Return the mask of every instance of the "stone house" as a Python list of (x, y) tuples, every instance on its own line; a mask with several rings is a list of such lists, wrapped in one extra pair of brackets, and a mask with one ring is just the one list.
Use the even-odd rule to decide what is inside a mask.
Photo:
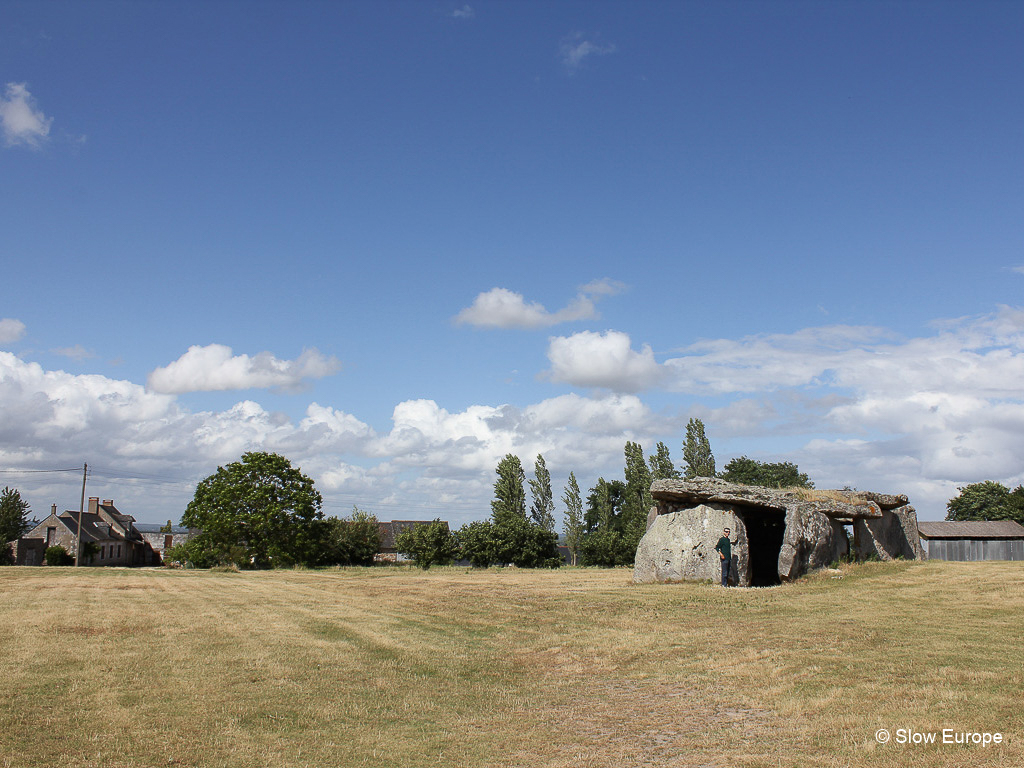
[[(161, 560), (136, 527), (134, 518), (117, 510), (112, 500), (101, 500), (97, 497), (91, 497), (87, 510), (81, 513), (81, 545), (93, 544), (96, 552), (83, 558), (83, 565), (104, 566), (136, 566), (159, 565)], [(78, 510), (69, 510), (59, 514), (54, 503), (49, 515), (14, 544), (15, 563), (21, 565), (43, 565), (39, 553), (52, 546), (62, 546), (70, 555), (75, 556), (79, 516)]]
[(691, 480), (657, 480), (650, 489), (656, 505), (649, 514), (647, 530), (637, 549), (633, 580), (638, 583), (702, 580), (719, 581), (720, 561), (714, 547), (727, 526), (734, 541), (731, 581), (739, 586), (769, 586), (794, 579), (811, 570), (821, 568), (852, 554), (861, 559), (922, 559), (916, 512), (905, 496), (851, 491), (787, 491), (740, 485), (713, 478), (698, 478)]
[(135, 524), (135, 528), (156, 554), (162, 563), (165, 558), (166, 551), (172, 547), (184, 543), (197, 534), (197, 530), (178, 526), (172, 526), (170, 532), (165, 531), (167, 525), (153, 524)]

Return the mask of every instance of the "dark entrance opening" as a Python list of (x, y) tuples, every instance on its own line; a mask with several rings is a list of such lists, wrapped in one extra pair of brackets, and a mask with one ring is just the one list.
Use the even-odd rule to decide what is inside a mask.
[(742, 515), (746, 529), (751, 580), (751, 586), (758, 587), (773, 586), (781, 583), (778, 571), (778, 561), (785, 534), (785, 513), (780, 511), (760, 510)]

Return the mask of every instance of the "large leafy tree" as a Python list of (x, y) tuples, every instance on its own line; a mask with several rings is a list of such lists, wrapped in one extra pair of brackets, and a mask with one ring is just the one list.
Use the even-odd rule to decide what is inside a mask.
[(233, 562), (239, 565), (261, 568), (299, 564), (315, 564), (322, 550), (323, 525), (322, 500), (311, 479), (293, 466), (287, 458), (274, 453), (252, 452), (243, 455), (240, 460), (222, 467), (201, 482), (181, 519), (181, 524), (202, 531), (190, 544), (190, 555), (200, 562)]
[(683, 458), (685, 466), (684, 475), (686, 479), (692, 479), (698, 477), (715, 477), (715, 460), (711, 450), (710, 443), (705, 433), (705, 426), (702, 420), (692, 418), (688, 420), (686, 440), (683, 447)]
[(0, 547), (10, 541), (16, 540), (29, 531), (32, 527), (29, 521), (30, 505), (22, 499), (19, 491), (5, 486), (0, 495)]
[(493, 522), (492, 532), (497, 562), (528, 568), (545, 567), (559, 567), (562, 563), (557, 546), (557, 534), (531, 522), (524, 517), (509, 515)]
[(529, 481), (533, 501), (530, 510), (530, 517), (533, 523), (550, 532), (555, 532), (555, 521), (553, 513), (555, 508), (551, 483), (550, 473), (547, 468), (543, 456), (538, 454), (535, 464), (535, 478)]
[(564, 530), (566, 545), (570, 553), (572, 564), (576, 566), (580, 545), (584, 532), (582, 500), (578, 483), (573, 472), (570, 472), (567, 485), (563, 493), (562, 500), (565, 506)]
[(509, 516), (526, 519), (525, 492), (524, 488), (525, 474), (520, 459), (513, 454), (507, 454), (499, 463), (496, 468), (498, 478), (494, 486), (494, 499), (491, 503), (493, 517), (496, 522)]
[(650, 473), (653, 480), (666, 479), (681, 479), (681, 474), (674, 464), (671, 458), (668, 446), (663, 442), (657, 442), (655, 455), (649, 456), (648, 460), (650, 467)]
[(372, 513), (360, 509), (354, 506), (351, 515), (347, 518), (328, 518), (319, 522), (322, 529), (320, 540), (320, 552), (316, 559), (317, 565), (356, 565), (365, 566), (372, 565), (381, 547), (382, 537), (376, 516)]
[(499, 558), (498, 547), (494, 532), (494, 525), (491, 521), (484, 520), (467, 523), (461, 527), (455, 534), (461, 556), (474, 567), (487, 568), (497, 563)]
[(417, 565), (425, 570), (434, 565), (450, 565), (458, 554), (458, 546), (455, 536), (451, 533), (448, 524), (436, 518), (433, 522), (415, 525), (396, 536), (396, 548), (398, 552), (407, 556)]
[(958, 488), (959, 494), (948, 502), (946, 520), (955, 521), (986, 521), (1013, 520), (1024, 525), (1024, 486), (1019, 486), (1012, 491), (1000, 483), (992, 481), (984, 481)]
[(742, 456), (728, 462), (720, 476), (724, 480), (740, 484), (774, 488), (791, 488), (795, 487), (813, 489), (814, 485), (807, 474), (800, 472), (796, 464), (789, 462), (762, 462)]

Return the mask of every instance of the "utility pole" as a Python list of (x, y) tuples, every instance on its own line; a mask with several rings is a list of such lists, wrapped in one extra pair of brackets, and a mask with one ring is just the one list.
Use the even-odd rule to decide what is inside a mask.
[(82, 550), (81, 538), (82, 526), (82, 518), (84, 511), (84, 507), (87, 472), (87, 463), (83, 463), (83, 477), (81, 497), (77, 525), (76, 545), (75, 568), (80, 566)]

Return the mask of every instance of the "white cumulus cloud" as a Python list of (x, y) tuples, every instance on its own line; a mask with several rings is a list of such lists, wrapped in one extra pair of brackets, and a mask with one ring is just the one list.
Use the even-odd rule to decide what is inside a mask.
[(563, 309), (551, 313), (539, 302), (527, 302), (523, 295), (505, 288), (497, 287), (478, 295), (471, 306), (462, 310), (455, 318), (456, 323), (479, 327), (536, 329), (574, 321), (595, 319), (599, 317), (595, 304), (598, 298), (615, 294), (623, 289), (623, 284), (607, 279), (591, 282), (581, 287), (576, 297)]
[(28, 91), (26, 83), (15, 83), (11, 82), (6, 84), (5, 95), (0, 97), (0, 123), (7, 146), (26, 145), (37, 149), (48, 137), (52, 118), (47, 118), (42, 111), (38, 109), (32, 96)]
[(585, 331), (566, 337), (554, 337), (550, 339), (547, 355), (551, 365), (548, 375), (553, 381), (567, 383), (575, 386), (605, 388), (620, 392), (634, 392), (659, 385), (665, 377), (666, 370), (658, 364), (649, 345), (644, 345), (639, 352), (632, 349), (631, 340), (628, 334), (616, 331), (600, 333)]
[(24, 323), (16, 319), (8, 318), (0, 319), (0, 343), (11, 343), (19, 340), (23, 335), (25, 331), (25, 327)]
[(189, 392), (238, 390), (271, 388), (285, 390), (298, 390), (306, 380), (324, 377), (336, 373), (341, 364), (336, 358), (324, 356), (315, 349), (305, 350), (296, 360), (282, 360), (265, 351), (251, 357), (245, 354), (234, 355), (231, 348), (221, 344), (211, 344), (206, 346), (193, 346), (177, 360), (164, 367), (158, 368), (149, 375), (148, 388), (157, 393), (179, 394)]

